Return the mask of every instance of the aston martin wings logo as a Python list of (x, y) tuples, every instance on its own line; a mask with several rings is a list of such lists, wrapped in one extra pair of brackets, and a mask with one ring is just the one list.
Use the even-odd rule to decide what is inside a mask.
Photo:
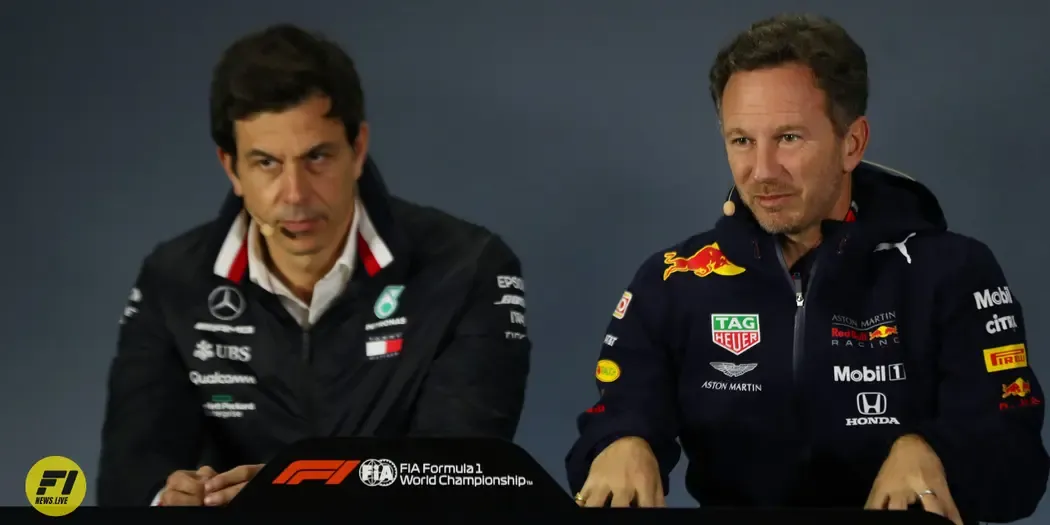
[(715, 369), (723, 373), (729, 377), (739, 377), (757, 368), (758, 364), (756, 363), (752, 363), (738, 364), (726, 362), (710, 362), (711, 366)]

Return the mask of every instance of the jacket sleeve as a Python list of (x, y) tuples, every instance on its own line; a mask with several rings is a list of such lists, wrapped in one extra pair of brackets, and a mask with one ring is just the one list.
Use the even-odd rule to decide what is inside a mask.
[(148, 506), (174, 470), (194, 468), (199, 458), (204, 418), (197, 397), (187, 377), (188, 372), (178, 356), (173, 338), (164, 321), (160, 297), (166, 292), (149, 257), (144, 263), (120, 321), (117, 351), (110, 368), (101, 443), (101, 455), (97, 487), (98, 506)]
[(662, 260), (654, 256), (640, 268), (615, 309), (602, 345), (595, 372), (597, 388), (600, 396), (598, 403), (577, 417), (579, 436), (565, 459), (571, 492), (578, 492), (585, 483), (593, 458), (616, 439), (631, 436), (643, 438), (653, 450), (659, 463), (665, 495), (668, 490), (668, 476), (680, 458), (678, 412), (675, 387), (677, 380), (670, 350), (663, 337), (670, 322), (667, 293), (662, 278)]
[(410, 435), (438, 437), (492, 437), (512, 440), (516, 433), (524, 403), (526, 383), (529, 374), (531, 345), (526, 328), (525, 284), (519, 259), (501, 239), (493, 237), (482, 250), (477, 263), (477, 269), (465, 310), (456, 316), (456, 324), (451, 340), (441, 349), (422, 384), (410, 428)]
[(920, 426), (920, 433), (941, 459), (953, 498), (966, 519), (996, 522), (1014, 521), (1030, 515), (1034, 512), (1046, 488), (1050, 463), (1040, 435), (1044, 418), (1044, 392), (1030, 364), (1021, 305), (1011, 290), (995, 257), (986, 245), (971, 239), (960, 277), (949, 281), (939, 306), (943, 314), (940, 323), (938, 414), (936, 419)]

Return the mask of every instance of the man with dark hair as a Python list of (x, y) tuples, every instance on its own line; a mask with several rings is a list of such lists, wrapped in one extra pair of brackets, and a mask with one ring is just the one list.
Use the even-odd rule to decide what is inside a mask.
[(233, 187), (216, 218), (156, 247), (143, 263), (121, 322), (118, 349), (110, 371), (98, 486), (98, 504), (104, 505), (219, 505), (229, 502), (275, 452), (298, 439), (323, 436), (420, 436), (513, 438), (519, 421), (529, 366), (530, 343), (525, 326), (524, 283), (518, 258), (500, 238), (484, 228), (390, 195), (368, 153), (369, 139), (360, 84), (353, 62), (336, 44), (292, 26), (279, 25), (241, 39), (225, 52), (215, 70), (211, 93), (211, 128), (219, 159)]
[(949, 230), (936, 197), (917, 180), (862, 160), (869, 139), (867, 66), (864, 51), (835, 22), (816, 16), (780, 16), (753, 24), (717, 55), (709, 80), (735, 185), (714, 228), (653, 254), (641, 266), (613, 314), (595, 372), (601, 400), (578, 418), (580, 437), (566, 458), (569, 481), (581, 506), (663, 506), (668, 476), (683, 449), (688, 460), (687, 489), (702, 505), (842, 507), (898, 510), (919, 506), (958, 522), (1017, 520), (1033, 513), (1047, 485), (1048, 457), (1041, 440), (1045, 394), (1028, 363), (1022, 308), (987, 245)]

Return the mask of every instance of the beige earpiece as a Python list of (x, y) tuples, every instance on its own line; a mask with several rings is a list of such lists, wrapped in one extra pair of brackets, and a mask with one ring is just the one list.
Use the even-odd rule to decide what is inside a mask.
[(731, 200), (732, 195), (735, 190), (735, 185), (730, 191), (723, 205), (723, 211), (724, 215), (728, 216), (732, 216), (735, 212), (735, 203)]

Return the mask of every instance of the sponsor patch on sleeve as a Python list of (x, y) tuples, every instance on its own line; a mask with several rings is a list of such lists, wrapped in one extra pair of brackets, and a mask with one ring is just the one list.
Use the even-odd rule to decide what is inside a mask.
[(988, 308), (1013, 304), (1013, 299), (1012, 294), (1008, 286), (1001, 286), (996, 288), (990, 288), (979, 291), (973, 293), (973, 297), (975, 302), (975, 306), (978, 311)]
[(1024, 343), (1020, 343), (985, 349), (983, 351), (986, 369), (988, 373), (1020, 368), (1025, 368), (1028, 366), (1027, 361), (1026, 349)]
[(612, 360), (603, 359), (598, 361), (596, 368), (596, 377), (600, 382), (610, 383), (615, 381), (620, 377), (621, 373), (619, 366)]
[(619, 319), (623, 319), (627, 311), (629, 305), (632, 299), (633, 295), (630, 291), (624, 291), (624, 292), (613, 313), (613, 317)]
[(525, 292), (525, 283), (522, 277), (509, 275), (497, 275), (497, 285), (501, 290), (505, 290), (509, 289), (513, 290), (517, 290), (521, 292)]
[(1017, 377), (1014, 381), (1002, 385), (1002, 389), (1001, 398), (999, 402), (999, 410), (1009, 410), (1014, 408), (1031, 407), (1039, 406), (1043, 404), (1043, 400), (1033, 394), (1031, 384), (1022, 377)]

